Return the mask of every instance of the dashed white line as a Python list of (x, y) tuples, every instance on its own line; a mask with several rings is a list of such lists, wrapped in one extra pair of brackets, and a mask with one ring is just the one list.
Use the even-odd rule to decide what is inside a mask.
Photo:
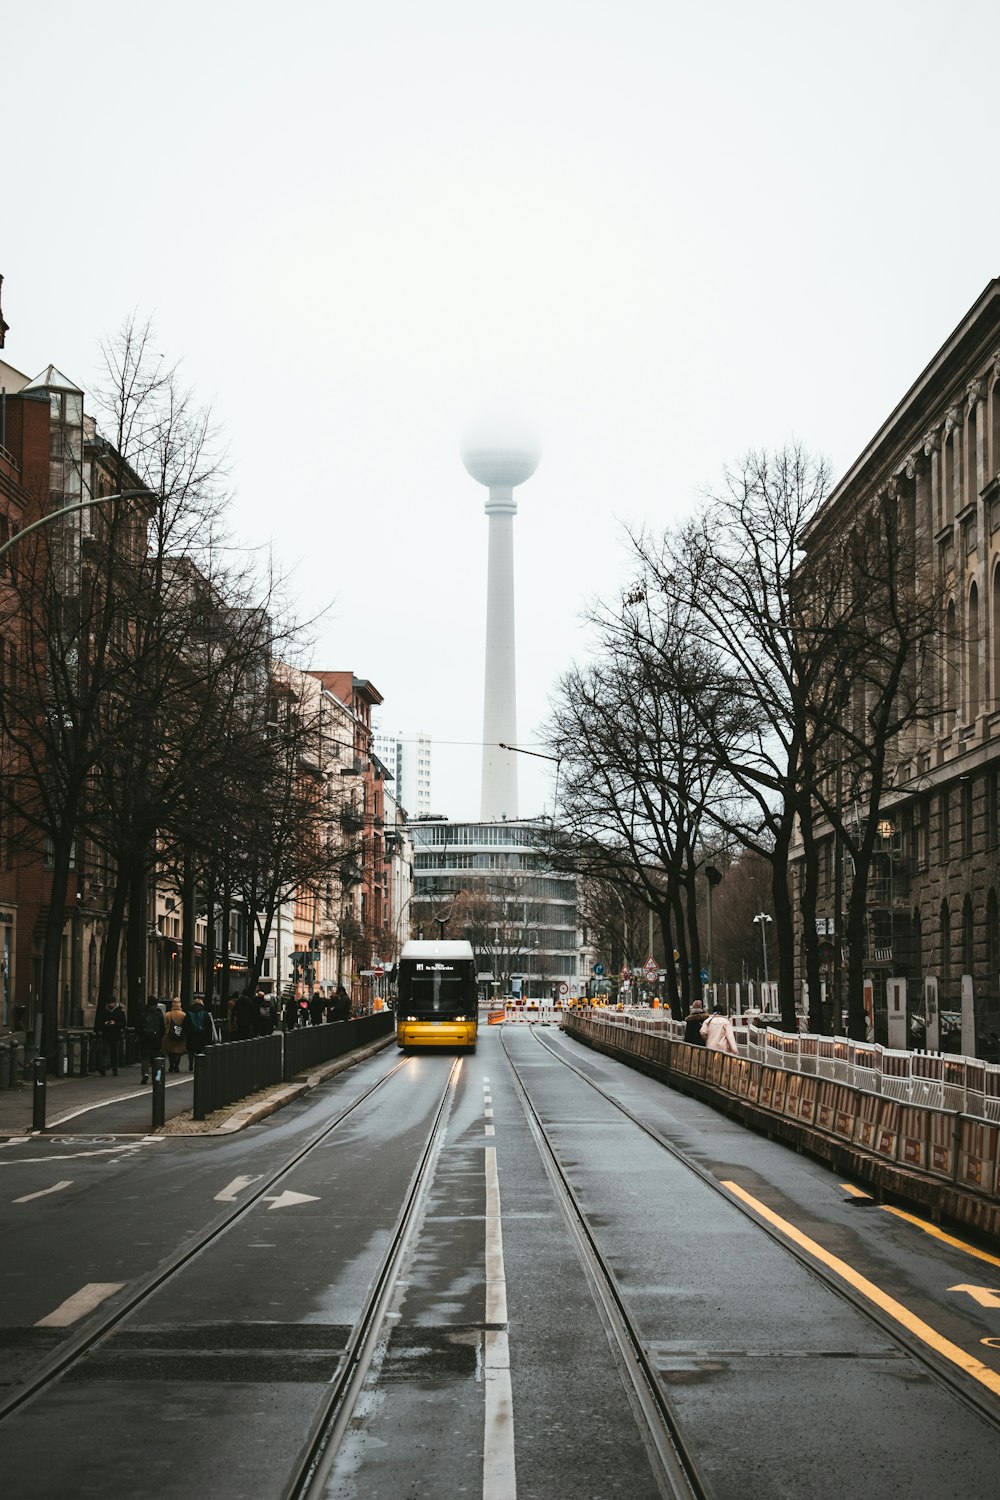
[(506, 1288), (502, 1241), (501, 1209), (495, 1147), (487, 1147), (485, 1151), (486, 1201), (486, 1325), (484, 1344), (485, 1422), (483, 1463), (483, 1500), (516, 1500), (516, 1485), (512, 1395), (507, 1324)]
[(91, 1311), (103, 1301), (123, 1287), (126, 1283), (88, 1283), (45, 1317), (39, 1320), (34, 1326), (39, 1327), (54, 1327), (61, 1328), (70, 1326)]
[(72, 1184), (72, 1180), (63, 1180), (45, 1189), (28, 1194), (11, 1201), (16, 1204), (26, 1203), (62, 1190), (67, 1188)]
[(495, 1137), (495, 1127), (488, 1123), (484, 1128), (485, 1137)]

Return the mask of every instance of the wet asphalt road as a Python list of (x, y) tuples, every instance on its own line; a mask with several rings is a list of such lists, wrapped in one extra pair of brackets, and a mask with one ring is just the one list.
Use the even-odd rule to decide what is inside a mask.
[[(978, 1499), (997, 1494), (998, 1432), (747, 1214), (718, 1183), (733, 1181), (985, 1362), (1000, 1362), (983, 1337), (1000, 1337), (1000, 1314), (953, 1287), (997, 1283), (1000, 1270), (878, 1208), (856, 1209), (827, 1171), (549, 1030), (544, 1040), (672, 1140), (700, 1172), (662, 1151), (521, 1027), (505, 1038), (634, 1314), (713, 1494), (722, 1497), (894, 1495)], [(454, 1058), (413, 1056), (320, 1146), (58, 1384), (2, 1423), (4, 1491), (15, 1496), (278, 1495), (391, 1233)], [(658, 1494), (629, 1399), (495, 1029), (483, 1029), (477, 1054), (462, 1060), (421, 1222), (364, 1394), (329, 1481), (329, 1496), (637, 1497)], [(86, 1322), (38, 1326), (87, 1285), (132, 1287), (177, 1248), (220, 1221), (267, 1174), (396, 1063), (387, 1051), (350, 1070), (252, 1129), (228, 1139), (110, 1139), (112, 1131), (23, 1142), (0, 1151), (0, 1206), (5, 1248), (0, 1293), (0, 1350), (5, 1386)], [(494, 1431), (514, 1454), (516, 1492), (484, 1481), (484, 1430), (489, 1433), (486, 1181), (495, 1151), (513, 1422)], [(1000, 1402), (967, 1380), (976, 1399)]]

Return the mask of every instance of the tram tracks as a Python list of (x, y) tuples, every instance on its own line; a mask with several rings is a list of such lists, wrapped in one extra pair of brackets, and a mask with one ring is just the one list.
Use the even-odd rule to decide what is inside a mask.
[[(197, 1257), (217, 1243), (273, 1192), (277, 1185), (333, 1136), (334, 1132), (408, 1064), (402, 1058), (278, 1166), (254, 1182), (237, 1204), (213, 1225), (192, 1236), (158, 1266), (93, 1315), (87, 1323), (44, 1358), (19, 1384), (0, 1398), (0, 1423), (43, 1394), (180, 1274)], [(438, 1109), (437, 1119), (449, 1094), (447, 1088)]]
[(574, 1240), (609, 1341), (617, 1359), (657, 1485), (666, 1500), (710, 1500), (711, 1493), (662, 1388), (640, 1330), (625, 1301), (613, 1273), (564, 1170), (550, 1136), (531, 1099), (520, 1072), (501, 1035), (502, 1045), (555, 1195)]
[[(822, 1283), (858, 1311), (901, 1350), (918, 1362), (952, 1396), (985, 1421), (996, 1431), (1000, 1433), (1000, 1407), (965, 1381), (956, 1378), (954, 1365), (934, 1352), (928, 1344), (909, 1334), (903, 1326), (841, 1276), (828, 1269), (823, 1260), (803, 1248), (754, 1207), (734, 1185), (721, 1182), (650, 1125), (533, 1031), (534, 1039), (546, 1053), (578, 1077), (676, 1161), (732, 1206)], [(583, 1219), (582, 1210), (576, 1207), (575, 1212)]]

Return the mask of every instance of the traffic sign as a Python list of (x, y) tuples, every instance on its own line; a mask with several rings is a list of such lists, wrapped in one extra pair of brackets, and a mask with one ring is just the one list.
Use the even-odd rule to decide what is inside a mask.
[(656, 979), (658, 972), (658, 965), (651, 954), (645, 962), (643, 966), (643, 972), (648, 981), (652, 981)]
[(372, 972), (375, 977), (383, 977), (385, 972), (384, 968), (380, 966), (377, 966), (373, 968)]
[(701, 969), (699, 975), (699, 977), (702, 983), (708, 982), (709, 978), (709, 972), (705, 969)]
[(559, 984), (559, 992), (562, 994), (567, 994), (569, 991), (569, 987), (568, 983), (564, 981)]
[(627, 981), (631, 976), (631, 971), (627, 963), (622, 966), (620, 973), (620, 976), (623, 981)]
[(597, 976), (602, 976), (605, 972), (605, 966), (601, 963), (595, 963), (592, 968), (592, 972)]

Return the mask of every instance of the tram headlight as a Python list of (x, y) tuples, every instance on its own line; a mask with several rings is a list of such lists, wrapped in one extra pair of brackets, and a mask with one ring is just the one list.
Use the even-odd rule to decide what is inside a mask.
[(415, 1022), (418, 1020), (417, 1016), (409, 1015), (404, 1019), (408, 1022)]

